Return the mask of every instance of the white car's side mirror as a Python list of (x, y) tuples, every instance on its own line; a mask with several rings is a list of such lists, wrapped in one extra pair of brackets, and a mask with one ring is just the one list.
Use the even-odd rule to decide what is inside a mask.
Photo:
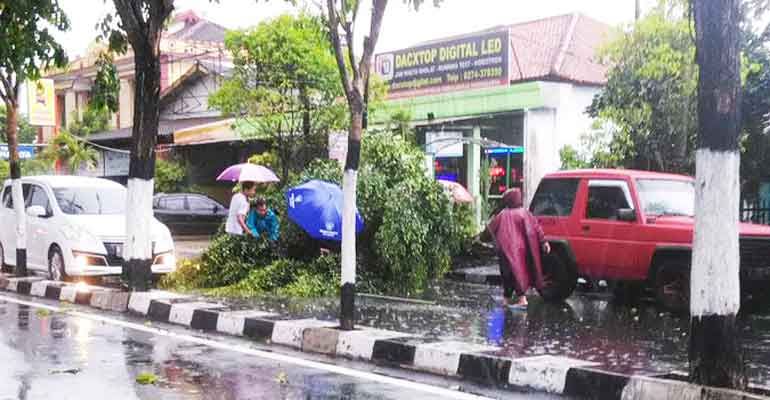
[(39, 217), (37, 218), (46, 217), (47, 213), (44, 207), (38, 205), (34, 205), (27, 208), (26, 211), (27, 215), (34, 217)]

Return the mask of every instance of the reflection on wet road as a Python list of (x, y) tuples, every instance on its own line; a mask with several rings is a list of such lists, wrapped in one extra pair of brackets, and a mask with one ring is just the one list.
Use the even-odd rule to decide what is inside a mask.
[[(357, 299), (361, 324), (451, 340), (461, 340), (501, 345), (499, 353), (506, 356), (517, 357), (547, 354), (560, 355), (599, 362), (604, 369), (616, 372), (650, 374), (687, 370), (687, 355), (689, 319), (665, 311), (650, 302), (642, 301), (635, 305), (615, 304), (611, 295), (598, 295), (575, 294), (562, 305), (545, 304), (536, 296), (531, 297), (530, 308), (525, 312), (514, 312), (500, 308), (493, 299), (500, 296), (500, 290), (486, 286), (444, 282), (431, 294), (437, 305), (413, 304), (364, 298)], [(764, 385), (770, 384), (770, 310), (767, 306), (741, 316), (747, 371), (752, 382)], [(258, 307), (288, 315), (324, 315), (330, 319), (334, 319), (338, 300), (287, 303), (279, 299), (254, 299), (247, 302)]]
[[(70, 315), (54, 313), (10, 302), (0, 302), (0, 399), (75, 399), (79, 400), (102, 399), (271, 399), (440, 399), (445, 397), (390, 384), (384, 381), (369, 380), (293, 364), (282, 363), (233, 351), (228, 351), (192, 342)], [(154, 386), (137, 383), (137, 377), (146, 372), (159, 380)], [(497, 398), (533, 398), (529, 396), (497, 391), (487, 395)], [(458, 385), (449, 381), (441, 381), (440, 385)], [(552, 399), (552, 396), (535, 396), (540, 399)]]

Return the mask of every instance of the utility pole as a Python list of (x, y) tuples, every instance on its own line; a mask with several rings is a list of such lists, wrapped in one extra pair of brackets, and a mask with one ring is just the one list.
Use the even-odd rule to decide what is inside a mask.
[(640, 20), (641, 15), (641, 11), (640, 0), (635, 0), (635, 22)]
[(739, 174), (740, 156), (738, 141), (741, 122), (740, 110), (741, 100), (740, 61), (739, 44), (740, 0), (692, 0), (696, 37), (696, 60), (699, 67), (698, 96), (698, 123), (699, 141), (696, 153), (696, 177), (695, 228), (691, 274), (691, 319), (689, 352), (691, 381), (704, 385), (743, 389), (746, 385), (735, 317), (740, 309), (739, 251)]

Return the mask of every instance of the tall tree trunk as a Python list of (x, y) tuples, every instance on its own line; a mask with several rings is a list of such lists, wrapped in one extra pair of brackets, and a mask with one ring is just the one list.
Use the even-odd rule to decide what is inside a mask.
[(16, 215), (16, 255), (15, 274), (19, 276), (27, 276), (26, 231), (26, 215), (22, 187), (20, 162), (18, 152), (18, 106), (16, 102), (11, 102), (6, 104), (6, 138), (8, 142), (10, 175), (12, 188), (13, 209)]
[[(327, 0), (327, 14), (330, 31), (330, 37), (334, 50), (338, 67), (349, 108), (351, 121), (348, 140), (348, 147), (343, 179), (342, 246), (342, 265), (340, 321), (342, 330), (353, 330), (355, 321), (356, 237), (355, 225), (357, 176), (362, 135), (365, 128), (364, 118), (366, 107), (366, 95), (374, 52), (378, 39), (388, 0), (372, 0), (372, 11), (368, 35), (364, 37), (363, 54), (359, 61), (354, 53), (354, 32), (353, 28), (361, 1), (355, 2), (351, 14), (348, 9), (338, 13), (336, 0)], [(339, 30), (344, 31), (347, 45), (343, 48)], [(344, 62), (346, 53), (348, 58), (348, 63)], [(346, 8), (344, 0), (341, 7)], [(339, 19), (340, 15), (344, 16), (344, 20)]]
[(700, 138), (696, 156), (696, 213), (691, 276), (691, 317), (689, 355), (690, 359), (690, 377), (693, 382), (711, 386), (744, 388), (746, 384), (736, 324), (736, 316), (740, 307), (739, 252), (739, 172), (740, 156), (738, 144), (741, 98), (739, 44), (739, 0), (693, 0), (696, 34), (697, 62), (700, 68), (698, 87), (698, 127)]
[(342, 286), (341, 291), (341, 330), (353, 330), (355, 325), (356, 263), (356, 225), (355, 221), (357, 198), (357, 174), (359, 165), (361, 142), (363, 127), (363, 106), (351, 107), (351, 124), (349, 133), (348, 146), (343, 178), (342, 242), (341, 275)]
[(640, 19), (641, 15), (641, 11), (640, 0), (635, 0), (635, 21), (637, 21)]
[(160, 77), (159, 40), (153, 47), (141, 48), (134, 47), (135, 69), (136, 73), (134, 106), (135, 110), (132, 131), (132, 145), (129, 172), (126, 220), (126, 233), (124, 273), (131, 288), (137, 291), (145, 291), (149, 289), (152, 281), (153, 248), (151, 234), (151, 225), (153, 217), (152, 202), (154, 188), (155, 150), (159, 119)]

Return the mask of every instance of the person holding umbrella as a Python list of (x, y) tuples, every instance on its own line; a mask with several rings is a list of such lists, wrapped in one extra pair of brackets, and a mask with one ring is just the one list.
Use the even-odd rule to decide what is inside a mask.
[(231, 166), (226, 169), (217, 177), (217, 181), (238, 181), (241, 185), (241, 191), (232, 197), (225, 229), (228, 234), (236, 235), (240, 236), (245, 235), (254, 235), (247, 224), (247, 216), (250, 210), (249, 200), (255, 196), (256, 192), (256, 182), (263, 183), (279, 182), (277, 176), (270, 170), (263, 166), (247, 163), (242, 163)]
[(232, 196), (228, 213), (228, 217), (226, 222), (225, 231), (229, 234), (239, 236), (252, 233), (247, 225), (246, 219), (250, 209), (249, 199), (255, 196), (256, 190), (256, 186), (255, 182), (241, 182), (241, 190)]
[(267, 207), (265, 199), (260, 198), (255, 201), (254, 206), (248, 215), (246, 223), (251, 234), (256, 237), (266, 236), (269, 241), (276, 242), (279, 238), (279, 220), (273, 211)]

